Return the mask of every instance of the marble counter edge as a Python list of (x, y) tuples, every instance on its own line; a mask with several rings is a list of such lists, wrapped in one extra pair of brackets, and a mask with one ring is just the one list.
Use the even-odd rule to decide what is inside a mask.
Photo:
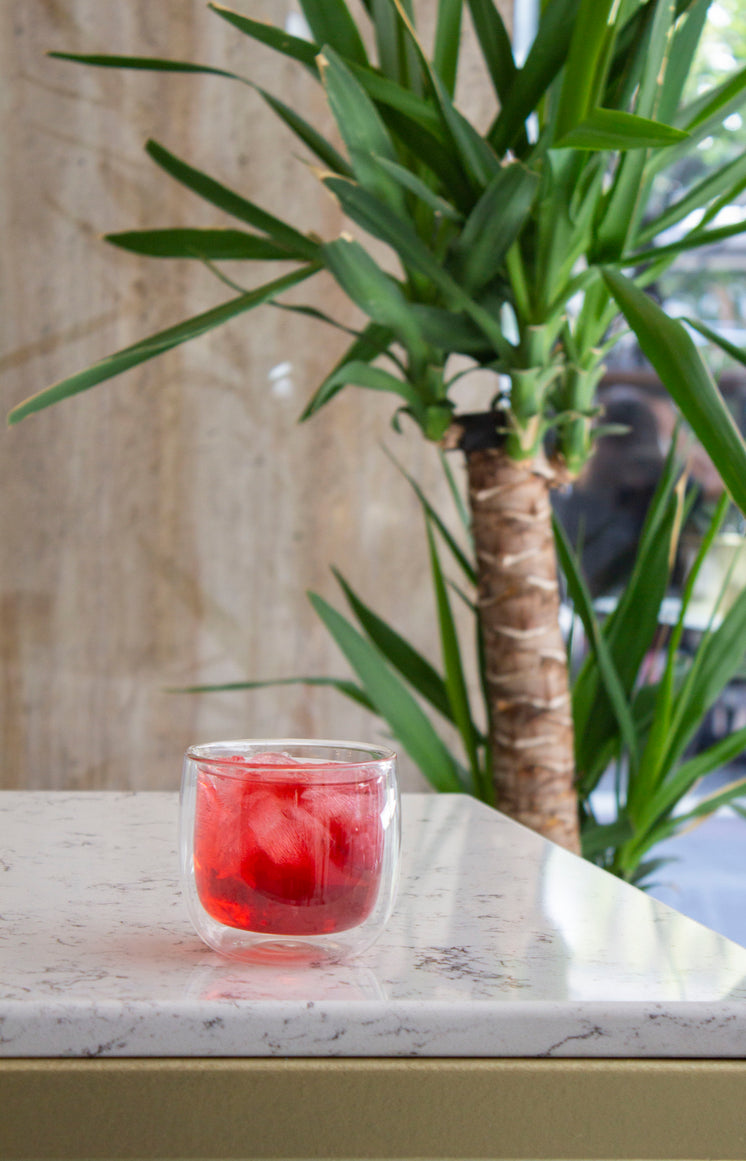
[(59, 1002), (38, 1005), (32, 1015), (21, 1003), (0, 1005), (0, 1057), (290, 1057), (661, 1058), (746, 1059), (746, 1003), (723, 1001), (715, 1013), (711, 1003), (691, 1001), (655, 1002), (536, 1002), (530, 1013), (513, 1003), (473, 1002), (441, 1004), (408, 1000), (388, 1003), (382, 1012), (380, 1002), (276, 1002), (237, 1002), (226, 1012), (226, 1001), (201, 1002), (197, 1011), (184, 1004), (153, 1005), (109, 1002), (90, 1005), (76, 1018), (69, 1005)]

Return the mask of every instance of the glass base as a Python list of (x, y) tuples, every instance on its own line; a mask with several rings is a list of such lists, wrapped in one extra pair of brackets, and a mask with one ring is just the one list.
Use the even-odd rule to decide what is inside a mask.
[(231, 959), (268, 965), (275, 964), (334, 962), (357, 954), (371, 943), (372, 939), (361, 941), (359, 936), (347, 939), (330, 936), (298, 937), (241, 932), (231, 928), (219, 928), (216, 932), (214, 924), (208, 935), (203, 926), (201, 933), (203, 940), (217, 953)]

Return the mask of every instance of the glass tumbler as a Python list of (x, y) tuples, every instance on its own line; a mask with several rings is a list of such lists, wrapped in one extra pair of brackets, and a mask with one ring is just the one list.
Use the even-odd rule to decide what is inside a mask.
[(206, 944), (226, 957), (264, 961), (337, 959), (360, 953), (378, 937), (392, 910), (397, 884), (400, 844), (400, 805), (394, 752), (357, 743), (297, 740), (219, 741), (190, 748), (185, 756), (181, 791), (180, 832), (182, 884), (192, 924)]

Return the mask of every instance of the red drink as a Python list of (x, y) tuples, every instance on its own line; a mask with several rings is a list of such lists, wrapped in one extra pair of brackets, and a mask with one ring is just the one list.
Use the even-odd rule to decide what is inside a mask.
[(285, 935), (307, 935), (339, 932), (363, 923), (373, 909), (379, 890), (384, 841), (381, 817), (385, 793), (384, 778), (343, 763), (300, 763), (282, 754), (263, 754), (257, 759), (237, 756), (228, 760), (236, 765), (200, 764), (198, 776), (194, 839), (194, 872), (197, 891), (203, 908), (222, 924), (252, 932)]

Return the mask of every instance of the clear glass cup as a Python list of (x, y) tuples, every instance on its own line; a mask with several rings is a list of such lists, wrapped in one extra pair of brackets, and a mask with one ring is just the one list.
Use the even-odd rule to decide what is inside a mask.
[(359, 954), (377, 938), (391, 914), (397, 885), (400, 847), (400, 804), (394, 752), (358, 743), (296, 740), (244, 740), (218, 742), (190, 748), (185, 756), (181, 791), (180, 832), (182, 883), (189, 914), (196, 931), (207, 945), (227, 957), (265, 961), (337, 959)]

